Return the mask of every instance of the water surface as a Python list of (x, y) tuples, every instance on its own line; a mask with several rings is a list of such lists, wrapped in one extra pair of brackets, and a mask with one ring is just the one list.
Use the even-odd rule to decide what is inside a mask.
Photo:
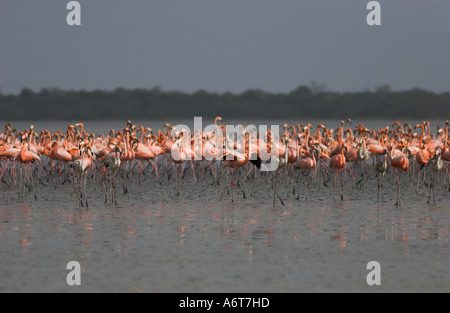
[[(426, 204), (426, 189), (418, 194), (409, 191), (402, 207), (394, 207), (394, 192), (385, 191), (385, 202), (378, 203), (375, 192), (365, 194), (350, 187), (344, 190), (345, 200), (334, 203), (329, 189), (310, 190), (307, 202), (302, 194), (298, 201), (289, 186), (280, 184), (279, 191), (285, 201), (285, 208), (278, 201), (273, 208), (272, 194), (264, 183), (246, 182), (247, 200), (237, 193), (233, 204), (225, 186), (215, 187), (205, 183), (194, 184), (189, 179), (180, 183), (180, 193), (178, 197), (171, 183), (160, 184), (147, 180), (140, 185), (129, 183), (130, 194), (118, 194), (118, 206), (103, 203), (103, 190), (98, 187), (89, 190), (90, 208), (79, 208), (71, 185), (59, 187), (38, 186), (38, 201), (29, 192), (24, 192), (19, 200), (17, 191), (2, 189), (2, 202), (0, 206), (0, 290), (4, 292), (52, 291), (121, 292), (145, 291), (150, 292), (276, 292), (331, 291), (353, 292), (390, 291), (450, 291), (449, 250), (448, 233), (449, 219), (448, 190), (438, 190), (436, 205)], [(82, 269), (82, 286), (72, 288), (66, 284), (66, 264), (73, 260), (80, 262)], [(382, 286), (370, 287), (366, 284), (367, 263), (373, 260), (380, 262), (382, 270)], [(366, 184), (366, 189), (377, 190), (374, 182)]]

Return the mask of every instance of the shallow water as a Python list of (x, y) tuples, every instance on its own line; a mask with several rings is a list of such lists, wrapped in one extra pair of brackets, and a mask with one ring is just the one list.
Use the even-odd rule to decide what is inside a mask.
[[(225, 178), (219, 187), (210, 186), (210, 178), (196, 184), (187, 175), (180, 183), (180, 193), (178, 197), (172, 182), (157, 183), (149, 176), (139, 185), (136, 180), (126, 181), (129, 194), (118, 193), (118, 206), (104, 203), (103, 188), (88, 184), (89, 209), (79, 207), (71, 184), (56, 187), (37, 184), (38, 196), (36, 202), (29, 191), (19, 192), (1, 186), (0, 223), (0, 291), (5, 292), (238, 292), (415, 292), (450, 292), (449, 213), (450, 192), (442, 187), (437, 189), (436, 204), (427, 204), (427, 189), (423, 185), (418, 194), (404, 181), (403, 206), (395, 207), (395, 192), (391, 182), (385, 182), (384, 202), (378, 202), (375, 178), (365, 183), (365, 193), (348, 184), (343, 190), (344, 200), (333, 203), (333, 186), (310, 185), (307, 200), (301, 185), (293, 196), (292, 186), (281, 180), (277, 188), (286, 206), (277, 201), (273, 207), (273, 194), (261, 176), (256, 185), (251, 179), (242, 185), (246, 191), (246, 200), (236, 190), (234, 204), (228, 191), (228, 182)], [(381, 286), (370, 286), (366, 283), (367, 263), (374, 260), (381, 264)], [(81, 286), (68, 286), (66, 281), (68, 261), (78, 261), (81, 265)]]

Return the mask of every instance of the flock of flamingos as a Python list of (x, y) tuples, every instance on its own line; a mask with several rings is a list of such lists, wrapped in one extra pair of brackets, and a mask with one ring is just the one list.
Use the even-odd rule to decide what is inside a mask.
[[(65, 130), (52, 133), (47, 130), (35, 131), (33, 126), (21, 131), (14, 128), (11, 122), (6, 124), (4, 133), (0, 133), (0, 180), (7, 189), (17, 189), (21, 194), (27, 190), (37, 198), (35, 186), (37, 182), (45, 186), (56, 186), (69, 182), (73, 186), (79, 205), (89, 207), (86, 184), (97, 184), (102, 186), (106, 202), (117, 204), (116, 184), (120, 184), (123, 192), (127, 194), (131, 179), (140, 183), (143, 177), (151, 177), (161, 184), (164, 179), (173, 185), (175, 191), (179, 194), (178, 183), (188, 173), (193, 179), (192, 183), (196, 184), (201, 180), (211, 180), (211, 185), (219, 186), (222, 180), (227, 180), (226, 187), (234, 202), (234, 189), (238, 188), (244, 198), (246, 194), (242, 185), (247, 180), (262, 180), (267, 186), (269, 194), (273, 191), (273, 202), (275, 207), (276, 197), (285, 205), (276, 188), (279, 180), (283, 177), (283, 181), (296, 192), (296, 188), (304, 188), (306, 199), (308, 187), (312, 184), (323, 185), (333, 184), (333, 197), (336, 202), (336, 194), (343, 200), (342, 188), (346, 183), (362, 190), (370, 177), (377, 177), (378, 201), (383, 201), (383, 184), (386, 176), (392, 175), (392, 183), (396, 189), (396, 205), (401, 205), (401, 195), (400, 186), (418, 189), (421, 184), (427, 185), (428, 201), (436, 201), (435, 188), (440, 185), (450, 189), (450, 152), (447, 120), (444, 129), (438, 126), (436, 133), (431, 132), (429, 122), (425, 121), (417, 125), (402, 124), (396, 121), (389, 127), (371, 130), (360, 124), (354, 128), (350, 128), (351, 120), (342, 121), (340, 126), (333, 130), (321, 125), (285, 125), (277, 140), (270, 140), (270, 131), (251, 140), (245, 135), (245, 149), (239, 152), (225, 144), (231, 139), (227, 137), (221, 117), (216, 117), (215, 126), (224, 130), (222, 137), (216, 139), (214, 132), (192, 137), (192, 146), (188, 148), (177, 143), (182, 134), (168, 124), (156, 132), (147, 127), (134, 125), (129, 120), (120, 132), (112, 129), (108, 135), (96, 135), (85, 131), (82, 123), (67, 126)], [(275, 171), (261, 171), (261, 160), (258, 142), (262, 140), (268, 140), (267, 149), (275, 155), (278, 161)], [(409, 176), (409, 182), (399, 180), (402, 173)]]

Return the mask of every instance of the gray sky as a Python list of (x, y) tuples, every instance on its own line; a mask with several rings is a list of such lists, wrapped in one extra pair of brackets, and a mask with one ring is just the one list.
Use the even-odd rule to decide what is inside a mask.
[(229, 91), (239, 93), (250, 88), (259, 88), (272, 92), (288, 92), (300, 85), (314, 81), (325, 84), (330, 91), (358, 91), (388, 83), (395, 91), (418, 87), (438, 92), (450, 91), (450, 1), (446, 0), (399, 0), (381, 1), (381, 26), (368, 26), (366, 22), (368, 0), (269, 0), (128, 0), (109, 0), (81, 1), (81, 26), (67, 26), (66, 21), (68, 0), (0, 0), (0, 87), (3, 94), (18, 93), (24, 86), (37, 91), (43, 88), (81, 89), (148, 88), (158, 85), (164, 89), (191, 92), (201, 89), (214, 92)]

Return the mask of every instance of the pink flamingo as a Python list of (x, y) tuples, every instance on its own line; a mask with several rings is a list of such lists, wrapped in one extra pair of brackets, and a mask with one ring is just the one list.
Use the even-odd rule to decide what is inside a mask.
[(346, 163), (345, 155), (344, 154), (347, 150), (347, 145), (343, 143), (343, 148), (341, 149), (341, 153), (333, 155), (330, 160), (329, 166), (334, 169), (334, 193), (333, 191), (334, 203), (335, 201), (335, 193), (336, 187), (338, 187), (340, 194), (342, 202), (343, 200), (343, 195), (341, 190), (337, 183), (337, 178), (338, 172), (342, 172), (345, 169)]
[(16, 157), (17, 161), (23, 164), (24, 168), (24, 185), (27, 185), (27, 181), (30, 183), (34, 193), (35, 200), (37, 199), (36, 190), (35, 191), (34, 181), (32, 173), (31, 163), (40, 162), (40, 157), (34, 152), (30, 151), (30, 147), (29, 143), (28, 136), (24, 135), (22, 136), (23, 142), (22, 147)]
[[(232, 185), (232, 202), (234, 202), (234, 193), (235, 179), (235, 175), (238, 169), (241, 168), (249, 163), (249, 143), (248, 132), (245, 135), (245, 153), (241, 153), (237, 151), (230, 152), (226, 152), (223, 156), (222, 164), (227, 167), (231, 168), (232, 174), (231, 187)], [(245, 192), (238, 183), (237, 186), (242, 192), (245, 199)]]
[(70, 167), (74, 170), (74, 182), (75, 192), (80, 202), (80, 204), (83, 208), (83, 192), (84, 196), (86, 208), (88, 208), (88, 200), (86, 190), (86, 185), (87, 173), (92, 164), (92, 159), (95, 157), (88, 142), (84, 141), (79, 145), (81, 146), (80, 151), (80, 156), (76, 157), (74, 161), (69, 163)]

